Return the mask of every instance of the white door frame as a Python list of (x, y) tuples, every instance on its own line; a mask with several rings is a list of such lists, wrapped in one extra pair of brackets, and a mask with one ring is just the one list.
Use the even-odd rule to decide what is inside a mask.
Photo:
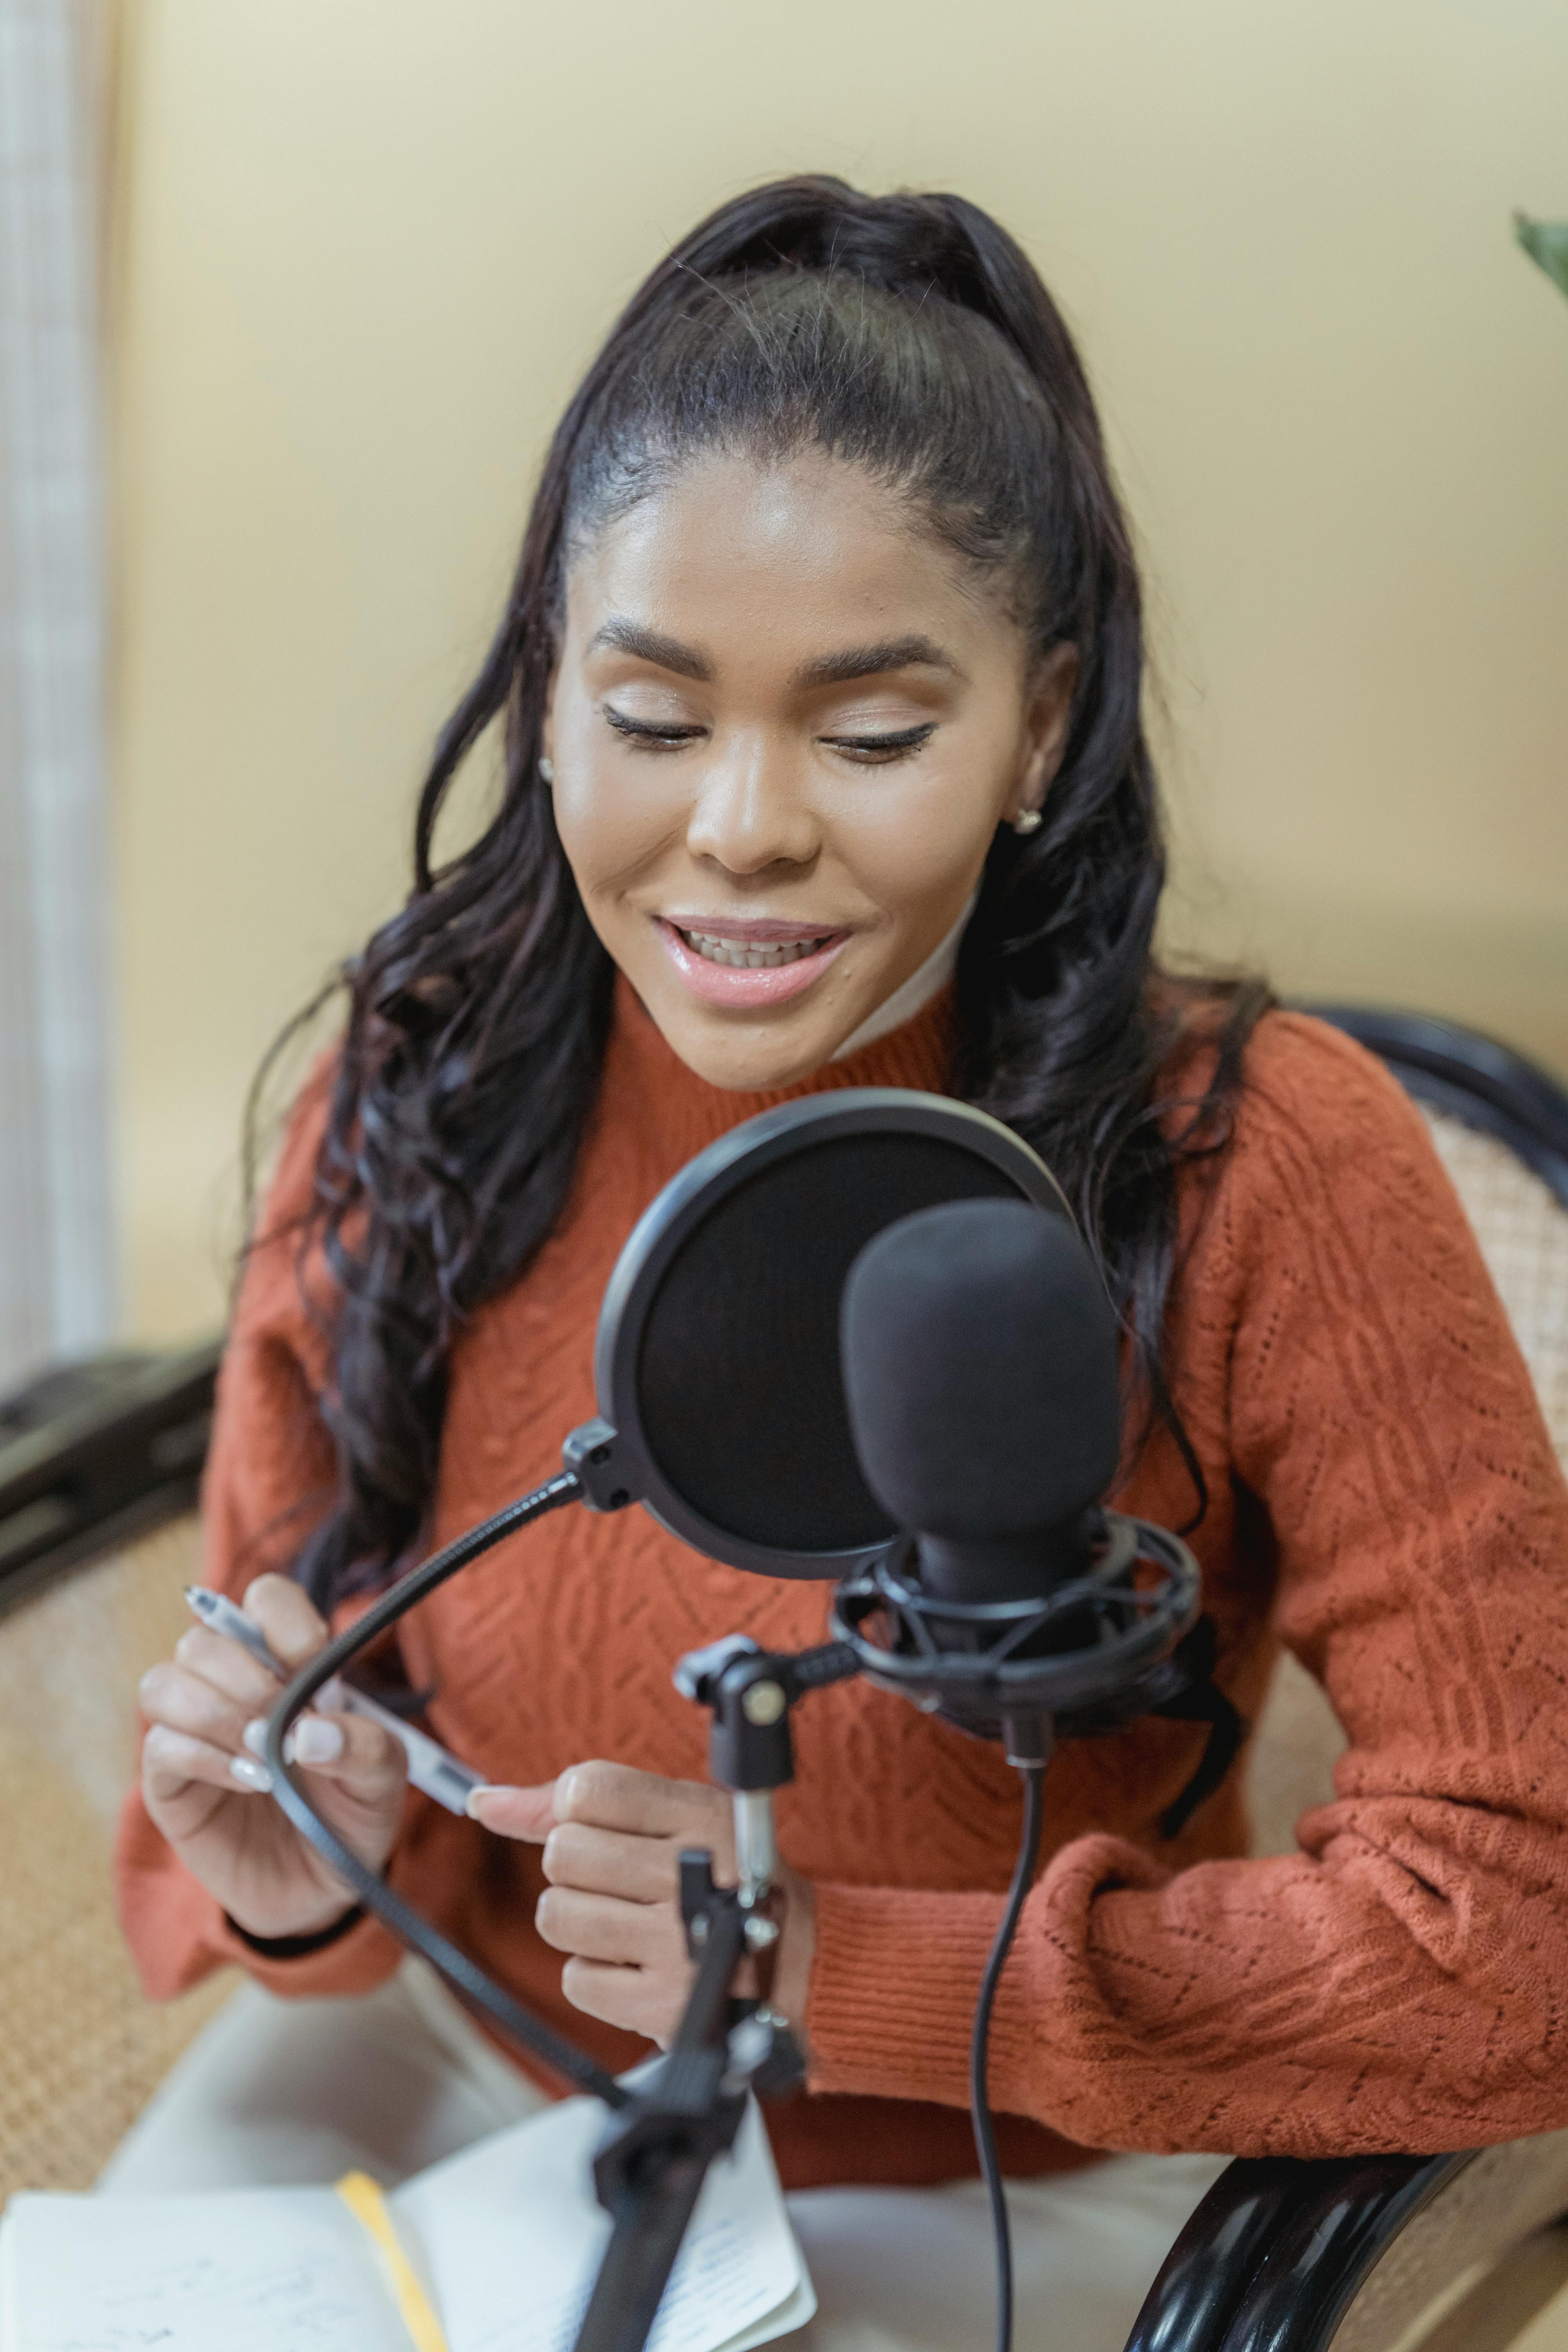
[(104, 712), (104, 498), (98, 357), (95, 133), (81, 50), (83, 13), (73, 0), (0, 0), (0, 1390), (43, 1361), (101, 1346), (116, 1326), (110, 1020), (110, 919)]

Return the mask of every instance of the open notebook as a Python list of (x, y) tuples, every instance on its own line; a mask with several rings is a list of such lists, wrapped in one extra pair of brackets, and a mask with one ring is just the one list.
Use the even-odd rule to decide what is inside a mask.
[[(384, 2197), (360, 2175), (336, 2189), (259, 2189), (142, 2198), (26, 2194), (13, 2197), (0, 2228), (0, 2352), (569, 2352), (610, 2226), (595, 2200), (589, 2168), (605, 2121), (597, 2102), (574, 2098), (435, 2166)], [(816, 2302), (789, 2221), (759, 2113), (752, 2105), (731, 2158), (714, 2164), (650, 2338), (650, 2352), (744, 2352), (806, 2322)]]

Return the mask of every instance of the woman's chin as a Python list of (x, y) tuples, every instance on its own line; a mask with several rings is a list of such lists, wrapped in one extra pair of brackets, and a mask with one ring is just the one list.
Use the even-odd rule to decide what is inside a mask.
[(703, 1032), (720, 1025), (685, 1022), (678, 1036), (665, 1029), (666, 1038), (681, 1060), (709, 1085), (729, 1091), (760, 1093), (782, 1090), (806, 1080), (832, 1058), (837, 1044), (821, 1046), (806, 1041), (792, 1048), (784, 1039), (766, 1039), (733, 1034), (742, 1023), (733, 1019), (724, 1024), (732, 1034), (715, 1037)]
[(673, 1000), (668, 988), (647, 993), (642, 1000), (671, 1049), (700, 1079), (716, 1087), (737, 1092), (773, 1092), (808, 1079), (829, 1061), (866, 1015), (854, 1010), (840, 1014), (829, 1004), (813, 1005), (809, 996), (769, 1010), (724, 1011), (682, 997)]

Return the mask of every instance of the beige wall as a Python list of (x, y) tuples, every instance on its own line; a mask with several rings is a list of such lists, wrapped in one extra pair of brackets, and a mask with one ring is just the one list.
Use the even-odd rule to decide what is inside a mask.
[(1420, 1001), (1497, 1027), (1568, 1066), (1568, 307), (1509, 243), (1509, 210), (1568, 213), (1568, 9), (1551, 0), (128, 0), (116, 316), (119, 847), (123, 1160), (135, 1328), (175, 1335), (217, 1316), (242, 1087), (274, 1026), (400, 893), (411, 793), (434, 727), (487, 636), (544, 435), (593, 343), (644, 268), (700, 211), (759, 176), (826, 167), (868, 185), (952, 185), (990, 207), (1026, 241), (1082, 335), (1147, 560), (1167, 699), (1182, 936), (1263, 954), (1284, 983)]

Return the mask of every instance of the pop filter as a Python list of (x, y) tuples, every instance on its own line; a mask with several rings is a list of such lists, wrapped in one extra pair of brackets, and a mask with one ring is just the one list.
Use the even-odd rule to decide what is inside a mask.
[(839, 1307), (848, 1271), (868, 1241), (913, 1212), (967, 1199), (1022, 1200), (1071, 1216), (1059, 1188), (1037, 1157), (1009, 1129), (982, 1112), (947, 1098), (903, 1089), (855, 1089), (804, 1097), (746, 1121), (701, 1152), (658, 1195), (626, 1241), (604, 1297), (595, 1350), (599, 1420), (573, 1433), (565, 1455), (594, 1505), (615, 1509), (635, 1500), (696, 1551), (735, 1567), (775, 1577), (829, 1580), (853, 1572), (897, 1532), (864, 1480), (852, 1440), (841, 1371)]

